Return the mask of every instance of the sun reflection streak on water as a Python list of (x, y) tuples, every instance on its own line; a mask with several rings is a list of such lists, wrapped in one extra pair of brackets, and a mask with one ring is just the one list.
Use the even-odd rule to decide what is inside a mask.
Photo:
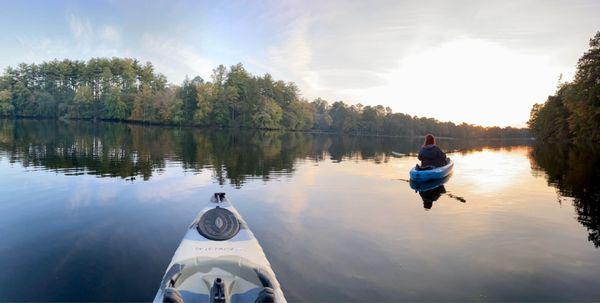
[(528, 148), (514, 148), (509, 150), (499, 150), (483, 149), (482, 151), (462, 154), (453, 154), (452, 158), (455, 162), (455, 174), (460, 175), (460, 186), (470, 188), (476, 193), (489, 195), (498, 192), (500, 192), (513, 186), (516, 180), (523, 180), (523, 176), (530, 175), (530, 165), (527, 156)]

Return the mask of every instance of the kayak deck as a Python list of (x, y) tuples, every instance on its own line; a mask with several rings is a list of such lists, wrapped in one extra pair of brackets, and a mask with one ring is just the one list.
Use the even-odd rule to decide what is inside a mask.
[(449, 158), (447, 158), (447, 164), (444, 166), (426, 170), (421, 170), (417, 169), (418, 166), (413, 167), (410, 171), (410, 179), (414, 181), (424, 181), (444, 178), (449, 175), (452, 171), (454, 166), (454, 162)]
[[(182, 302), (264, 302), (260, 300), (261, 295), (266, 303), (272, 298), (276, 302), (286, 302), (280, 286), (263, 251), (255, 237), (237, 211), (225, 197), (215, 195), (209, 205), (203, 209), (189, 227), (174, 255), (162, 280), (161, 285), (155, 297), (154, 302), (170, 301), (165, 296), (175, 292), (175, 297), (180, 297)], [(215, 293), (219, 294), (220, 290), (223, 301), (215, 300)]]

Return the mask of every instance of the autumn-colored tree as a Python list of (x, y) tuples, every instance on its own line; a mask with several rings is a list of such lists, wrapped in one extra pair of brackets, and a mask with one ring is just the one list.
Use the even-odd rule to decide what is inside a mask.
[(566, 140), (600, 142), (600, 30), (589, 42), (589, 49), (578, 61), (576, 73), (573, 82), (561, 83), (555, 95), (549, 96), (545, 103), (533, 106), (528, 124), (533, 134), (540, 139), (549, 140)]

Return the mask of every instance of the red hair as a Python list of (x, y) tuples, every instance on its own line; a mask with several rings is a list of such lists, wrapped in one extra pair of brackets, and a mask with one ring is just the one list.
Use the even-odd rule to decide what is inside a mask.
[(430, 145), (435, 144), (435, 139), (433, 135), (432, 134), (428, 134), (425, 136), (425, 140), (424, 145)]

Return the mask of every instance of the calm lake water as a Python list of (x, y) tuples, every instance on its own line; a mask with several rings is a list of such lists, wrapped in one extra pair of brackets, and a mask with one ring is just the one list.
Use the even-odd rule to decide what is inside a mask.
[(600, 300), (600, 152), (592, 147), (556, 146), (520, 141), (441, 140), (440, 144), (456, 162), (454, 174), (443, 186), (419, 193), (407, 182), (409, 169), (417, 162), (413, 156), (393, 157), (392, 151), (408, 154), (418, 151), (420, 140), (277, 132), (240, 132), (168, 128), (106, 123), (12, 120), (0, 120), (0, 301), (150, 301), (186, 228), (213, 192), (226, 192), (256, 235), (290, 301), (513, 300)]

